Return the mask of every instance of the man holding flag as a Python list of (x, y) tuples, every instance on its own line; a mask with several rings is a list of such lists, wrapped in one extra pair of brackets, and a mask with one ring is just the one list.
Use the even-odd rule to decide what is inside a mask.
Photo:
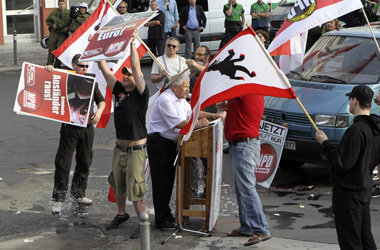
[[(128, 220), (130, 216), (126, 212), (126, 198), (128, 193), (128, 199), (133, 203), (138, 219), (140, 219), (140, 214), (146, 210), (146, 203), (144, 199), (146, 192), (146, 187), (144, 175), (146, 156), (146, 140), (147, 133), (145, 123), (145, 117), (148, 105), (149, 96), (149, 92), (141, 72), (139, 57), (135, 44), (135, 39), (138, 35), (137, 30), (132, 34), (131, 49), (131, 63), (132, 69), (124, 67), (122, 71), (124, 75), (122, 82), (117, 81), (114, 75), (108, 68), (105, 61), (99, 62), (100, 68), (107, 82), (115, 97), (115, 110), (114, 119), (116, 131), (116, 144), (114, 151), (111, 173), (109, 177), (109, 182), (115, 192), (118, 212), (110, 224), (106, 226), (107, 230), (115, 229), (122, 223)], [(140, 237), (139, 225), (130, 237), (133, 239)]]
[(256, 184), (255, 171), (260, 161), (260, 152), (259, 129), (262, 116), (264, 112), (264, 97), (260, 95), (246, 95), (234, 98), (222, 103), (218, 103), (218, 108), (227, 112), (224, 131), (225, 136), (229, 143), (229, 150), (232, 158), (235, 181), (235, 189), (239, 210), (240, 227), (228, 233), (228, 236), (234, 237), (245, 236), (252, 236), (243, 245), (248, 246), (253, 245), (271, 238), (268, 225), (259, 196), (256, 190)]

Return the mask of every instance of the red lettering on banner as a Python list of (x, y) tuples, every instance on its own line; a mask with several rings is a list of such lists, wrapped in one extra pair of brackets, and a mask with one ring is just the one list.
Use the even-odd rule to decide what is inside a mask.
[(262, 144), (261, 145), (261, 149), (259, 163), (255, 171), (257, 182), (262, 182), (266, 180), (271, 176), (275, 169), (277, 164), (277, 155), (275, 150), (270, 144), (264, 143)]

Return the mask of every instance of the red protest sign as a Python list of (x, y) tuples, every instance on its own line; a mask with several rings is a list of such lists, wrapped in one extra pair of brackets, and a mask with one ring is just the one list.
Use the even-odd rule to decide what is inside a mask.
[(85, 50), (81, 56), (80, 61), (89, 61), (112, 60), (116, 60), (124, 57), (131, 39), (133, 32), (156, 15), (156, 12), (144, 12), (142, 13), (137, 13), (118, 16), (115, 17), (103, 27), (96, 32)]
[(95, 79), (91, 77), (74, 74), (69, 72), (57, 69), (51, 72), (47, 71), (44, 67), (24, 62), (21, 73), (14, 107), (14, 111), (19, 114), (28, 115), (79, 126), (86, 127), (88, 123), (93, 92), (95, 84)]

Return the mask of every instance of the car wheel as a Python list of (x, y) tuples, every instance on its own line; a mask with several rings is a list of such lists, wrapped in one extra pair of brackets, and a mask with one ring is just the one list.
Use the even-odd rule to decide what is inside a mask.
[(280, 163), (280, 167), (287, 169), (297, 169), (301, 167), (304, 163), (305, 162), (301, 162), (292, 160), (285, 159), (281, 159)]

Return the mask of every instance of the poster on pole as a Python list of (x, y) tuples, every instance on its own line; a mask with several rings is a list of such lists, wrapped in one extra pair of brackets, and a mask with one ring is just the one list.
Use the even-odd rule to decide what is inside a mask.
[(79, 60), (84, 62), (89, 61), (114, 60), (117, 60), (124, 57), (128, 50), (133, 32), (149, 20), (157, 15), (157, 12), (148, 12), (136, 13), (117, 16), (115, 17), (104, 26), (96, 32)]
[(212, 187), (210, 207), (209, 225), (208, 232), (212, 232), (217, 220), (219, 215), (220, 203), (221, 186), (222, 172), (223, 146), (223, 129), (221, 120), (220, 118), (210, 123), (213, 127), (213, 166), (212, 183)]
[(260, 129), (260, 137), (261, 147), (260, 156), (260, 160), (255, 172), (257, 184), (265, 188), (269, 188), (273, 180), (279, 165), (287, 133), (287, 127), (274, 123), (263, 120), (261, 120)]
[(18, 114), (32, 116), (87, 128), (95, 83), (95, 78), (88, 76), (75, 74), (59, 69), (55, 69), (51, 72), (47, 71), (45, 67), (25, 62), (23, 62), (22, 69), (13, 110)]

